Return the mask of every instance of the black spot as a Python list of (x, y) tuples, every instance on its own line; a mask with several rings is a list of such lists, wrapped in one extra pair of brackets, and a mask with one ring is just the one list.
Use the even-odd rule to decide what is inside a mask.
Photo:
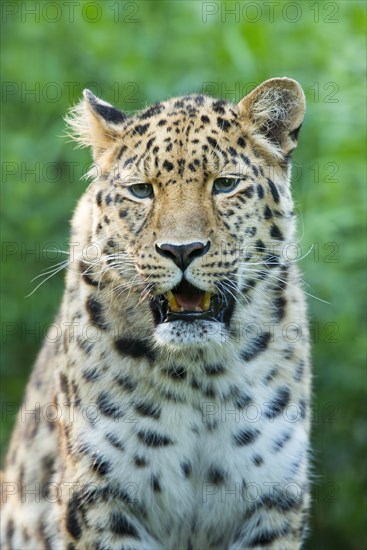
[(78, 512), (80, 508), (80, 501), (78, 496), (74, 494), (68, 503), (66, 513), (66, 527), (67, 531), (71, 534), (74, 539), (77, 540), (81, 537), (82, 532), (77, 516)]
[(272, 224), (270, 231), (270, 236), (278, 240), (284, 240), (283, 234), (282, 233), (279, 228), (276, 224)]
[(239, 145), (239, 146), (244, 148), (246, 146), (246, 142), (244, 138), (240, 137), (237, 140), (237, 145)]
[(172, 445), (173, 441), (168, 437), (155, 432), (148, 430), (145, 431), (139, 431), (137, 435), (138, 435), (139, 440), (149, 447), (162, 447)]
[(284, 318), (286, 309), (287, 302), (285, 298), (283, 296), (279, 296), (274, 299), (273, 302), (275, 309), (276, 321), (278, 322), (282, 320)]
[(262, 465), (264, 461), (262, 457), (259, 455), (254, 455), (252, 458), (252, 460), (253, 464), (257, 466), (261, 466)]
[(108, 442), (115, 448), (121, 451), (124, 451), (125, 449), (124, 445), (123, 444), (118, 438), (115, 434), (111, 433), (112, 434), (106, 434), (106, 436), (105, 436)]
[(142, 135), (145, 134), (149, 127), (150, 126), (149, 123), (148, 124), (140, 125), (135, 126), (133, 129), (138, 135)]
[(154, 475), (152, 475), (151, 479), (151, 483), (153, 491), (156, 492), (161, 492), (161, 487), (160, 482), (158, 477)]
[(277, 188), (273, 181), (269, 178), (267, 178), (268, 185), (270, 189), (273, 199), (275, 203), (279, 203), (280, 199), (280, 196)]
[(228, 148), (228, 152), (229, 152), (231, 156), (236, 157), (238, 154), (236, 150), (232, 147), (230, 147)]
[[(254, 237), (257, 231), (257, 227), (255, 226), (251, 227), (250, 227), (245, 230), (246, 235), (251, 236), (249, 237)], [(248, 260), (250, 259), (249, 257)]]
[(282, 387), (283, 388), (278, 388), (277, 392), (275, 396), (271, 401), (266, 411), (265, 412), (265, 416), (270, 419), (272, 419), (281, 414), (288, 404), (290, 400), (290, 392), (288, 388)]
[(151, 361), (153, 361), (155, 357), (154, 352), (144, 340), (124, 338), (119, 338), (121, 339), (115, 341), (115, 346), (118, 352), (124, 355), (128, 355), (134, 358), (138, 358), (145, 357)]
[(225, 113), (224, 104), (225, 106), (225, 101), (223, 100), (218, 100), (213, 103), (212, 107), (214, 111), (220, 114), (224, 114)]
[(244, 192), (245, 196), (248, 198), (252, 198), (254, 194), (254, 187), (251, 185), (245, 189)]
[(215, 148), (219, 145), (218, 144), (217, 140), (211, 137), (207, 137), (207, 140), (210, 144), (211, 145)]
[(225, 132), (227, 132), (231, 125), (228, 121), (220, 117), (218, 117), (217, 120), (217, 126), (222, 130)]
[(259, 239), (259, 240), (256, 241), (255, 246), (255, 250), (258, 252), (262, 252), (266, 249), (265, 245), (263, 241)]
[(143, 119), (152, 118), (150, 117), (155, 116), (159, 114), (164, 110), (163, 106), (159, 103), (157, 103), (150, 107), (140, 115), (140, 118)]
[(269, 206), (267, 204), (264, 209), (264, 219), (266, 219), (267, 220), (272, 218), (273, 217), (273, 213)]
[(205, 365), (205, 372), (210, 376), (216, 376), (221, 375), (226, 372), (226, 369), (224, 365), (217, 363), (219, 364), (215, 364)]
[(161, 119), (158, 123), (158, 126), (162, 127), (162, 126), (166, 125), (167, 121), (165, 119)]
[(108, 461), (103, 459), (103, 457), (99, 456), (94, 457), (93, 455), (93, 461), (91, 467), (93, 471), (103, 476), (107, 474), (111, 469), (111, 465)]
[(140, 539), (137, 529), (122, 515), (116, 511), (111, 514), (110, 521), (110, 529), (112, 533), (120, 535), (129, 536), (138, 539)]
[(257, 194), (259, 199), (262, 199), (264, 196), (264, 190), (262, 185), (260, 184), (258, 184), (257, 187)]
[(191, 472), (191, 466), (190, 464), (186, 462), (181, 464), (181, 468), (183, 472), (183, 473), (186, 478), (190, 476)]
[(265, 546), (266, 546), (274, 542), (280, 537), (283, 536), (277, 531), (272, 531), (266, 530), (258, 534), (248, 543), (250, 548), (252, 547)]
[(205, 115), (202, 115), (201, 117), (201, 121), (205, 124), (209, 123), (210, 121), (209, 117)]
[(247, 166), (249, 166), (251, 164), (249, 158), (245, 155), (241, 153), (240, 156), (243, 161), (244, 161)]
[(151, 138), (150, 138), (146, 144), (146, 150), (148, 151), (152, 146), (155, 141), (155, 139), (157, 138), (153, 137)]
[(275, 509), (281, 512), (287, 512), (291, 510), (299, 510), (302, 505), (303, 501), (303, 495), (302, 493), (295, 496), (290, 495), (288, 491), (274, 489), (271, 494), (263, 496), (261, 500), (264, 507), (268, 509)]
[(121, 218), (125, 218), (128, 214), (128, 210), (124, 209), (120, 209), (119, 212), (119, 217)]
[(102, 307), (100, 303), (91, 295), (90, 295), (87, 300), (86, 304), (86, 308), (89, 314), (90, 319), (92, 324), (102, 330), (106, 330), (106, 326), (104, 318), (102, 312)]
[(170, 161), (166, 160), (163, 163), (163, 168), (169, 172), (173, 170), (174, 166)]
[(91, 286), (98, 286), (98, 281), (96, 281), (92, 278), (88, 272), (90, 268), (90, 266), (84, 262), (82, 260), (79, 264), (79, 269), (82, 278), (85, 283)]
[(120, 158), (121, 158), (123, 154), (128, 148), (126, 145), (123, 145), (120, 150), (118, 154), (117, 159), (120, 160)]
[(209, 386), (210, 387), (206, 387), (203, 393), (205, 397), (209, 398), (210, 399), (214, 399), (216, 395), (215, 391), (213, 387)]
[(131, 380), (128, 376), (126, 376), (121, 375), (115, 378), (115, 382), (122, 388), (126, 391), (130, 393), (134, 391), (137, 385), (136, 381)]
[(177, 381), (181, 381), (185, 380), (187, 376), (187, 372), (183, 366), (170, 366), (172, 367), (168, 368), (164, 371), (166, 375), (173, 379)]
[(60, 385), (61, 389), (66, 396), (68, 396), (69, 392), (69, 389), (68, 380), (65, 374), (64, 373), (60, 373)]
[(8, 520), (6, 528), (6, 539), (12, 549), (12, 541), (15, 530), (14, 523), (12, 519)]
[(102, 191), (99, 191), (96, 196), (96, 202), (98, 206), (101, 206), (102, 202)]
[(271, 332), (265, 332), (259, 335), (252, 341), (251, 346), (248, 350), (244, 350), (241, 354), (242, 359), (246, 361), (252, 360), (252, 359), (265, 350), (266, 350), (271, 339)]
[(290, 433), (292, 432), (287, 432), (283, 434), (277, 439), (273, 442), (273, 446), (272, 447), (274, 452), (279, 452), (290, 439), (292, 434)]
[(161, 414), (161, 409), (159, 405), (156, 405), (148, 403), (143, 402), (139, 402), (134, 404), (134, 407), (137, 412), (143, 416), (151, 417), (155, 419), (159, 419)]
[(300, 360), (296, 367), (295, 373), (294, 376), (294, 380), (298, 382), (302, 380), (304, 372), (305, 364), (306, 363), (302, 360)]
[(107, 194), (105, 198), (106, 205), (108, 205), (112, 202), (112, 198), (110, 194)]
[(301, 419), (305, 419), (307, 412), (307, 408), (306, 401), (303, 399), (301, 399), (299, 403), (300, 413), (300, 417)]
[(252, 402), (252, 398), (247, 395), (237, 390), (235, 393), (235, 397), (234, 402), (235, 406), (239, 409), (243, 409), (249, 406)]
[(236, 445), (239, 446), (244, 446), (252, 444), (258, 437), (260, 435), (260, 431), (256, 429), (244, 429), (239, 432), (238, 433), (233, 435), (233, 439)]
[(251, 165), (251, 168), (255, 176), (257, 177), (259, 173), (258, 169), (255, 165)]
[(178, 159), (177, 161), (178, 167), (178, 171), (179, 175), (182, 175), (184, 170), (185, 164), (185, 159)]
[(136, 455), (134, 457), (134, 464), (138, 467), (145, 467), (149, 464), (147, 460), (144, 457)]
[(120, 418), (125, 415), (119, 403), (111, 401), (108, 392), (102, 391), (99, 395), (96, 403), (101, 413), (108, 417), (112, 417), (116, 419)]
[(209, 482), (217, 485), (223, 483), (225, 479), (225, 474), (223, 470), (219, 468), (215, 467), (211, 467), (208, 472), (208, 480)]
[(124, 164), (124, 168), (126, 168), (132, 164), (133, 164), (133, 162), (137, 159), (137, 155), (133, 155), (135, 156), (132, 156), (126, 159), (125, 163)]

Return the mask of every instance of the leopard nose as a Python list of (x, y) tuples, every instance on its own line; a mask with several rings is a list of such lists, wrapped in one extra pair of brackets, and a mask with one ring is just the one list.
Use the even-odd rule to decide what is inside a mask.
[(207, 243), (198, 242), (194, 242), (182, 245), (176, 245), (168, 243), (164, 243), (159, 245), (156, 244), (155, 246), (158, 253), (163, 256), (169, 258), (183, 271), (186, 269), (195, 258), (202, 256), (207, 253), (210, 247), (210, 241), (207, 241)]

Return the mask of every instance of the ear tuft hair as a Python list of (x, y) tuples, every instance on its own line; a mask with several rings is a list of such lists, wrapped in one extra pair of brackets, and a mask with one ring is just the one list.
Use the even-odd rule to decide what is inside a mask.
[(271, 153), (280, 159), (288, 156), (297, 144), (297, 136), (303, 120), (305, 111), (305, 97), (301, 86), (294, 80), (285, 77), (267, 80), (242, 99), (238, 106), (243, 117), (249, 121), (257, 135), (259, 143)]
[(90, 90), (86, 89), (83, 92), (84, 99), (79, 103), (70, 109), (67, 115), (64, 119), (68, 127), (67, 135), (77, 143), (77, 147), (91, 147), (95, 159), (99, 157), (117, 138), (121, 129), (121, 124), (126, 120), (127, 116), (122, 112), (96, 96)]

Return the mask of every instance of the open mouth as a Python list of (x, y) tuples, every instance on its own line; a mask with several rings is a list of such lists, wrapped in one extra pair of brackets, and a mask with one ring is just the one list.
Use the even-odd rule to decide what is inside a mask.
[(183, 279), (180, 284), (168, 291), (163, 295), (158, 296), (153, 299), (151, 304), (156, 324), (180, 320), (191, 322), (202, 320), (221, 322), (226, 321), (226, 317), (233, 312), (233, 298), (208, 292), (200, 289), (190, 284), (187, 280)]

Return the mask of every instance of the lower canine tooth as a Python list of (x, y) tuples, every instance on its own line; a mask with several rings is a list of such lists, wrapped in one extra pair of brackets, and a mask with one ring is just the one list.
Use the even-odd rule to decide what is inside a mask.
[(207, 311), (208, 310), (210, 306), (211, 294), (210, 292), (205, 292), (201, 303), (201, 307), (203, 311)]
[(166, 296), (169, 303), (169, 308), (170, 306), (171, 311), (176, 312), (180, 311), (180, 306), (178, 305), (176, 300), (172, 292), (169, 290), (168, 292), (167, 290)]

